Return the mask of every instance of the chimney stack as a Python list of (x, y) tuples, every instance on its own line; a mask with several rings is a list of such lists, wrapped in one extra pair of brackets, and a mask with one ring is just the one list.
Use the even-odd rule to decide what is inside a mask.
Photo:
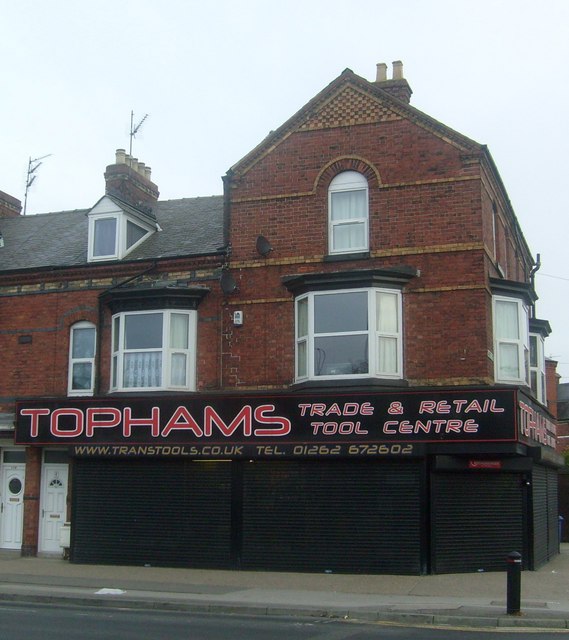
[(107, 166), (104, 176), (106, 185), (105, 193), (118, 198), (124, 202), (146, 213), (153, 209), (158, 200), (159, 194), (158, 187), (151, 180), (151, 169), (137, 159), (132, 157), (122, 149), (116, 149), (115, 164)]
[(4, 192), (0, 191), (0, 218), (17, 217), (21, 215), (22, 208), (21, 201), (9, 195)]
[(377, 71), (375, 84), (394, 97), (407, 103), (410, 102), (412, 91), (407, 81), (403, 75), (403, 63), (400, 61), (394, 61), (392, 64), (392, 80), (387, 80), (387, 65), (384, 63), (377, 63)]

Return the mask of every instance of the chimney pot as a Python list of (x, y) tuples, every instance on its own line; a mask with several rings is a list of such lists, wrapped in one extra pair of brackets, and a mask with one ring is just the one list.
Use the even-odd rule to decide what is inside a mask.
[(387, 80), (387, 64), (383, 63), (377, 63), (376, 67), (377, 69), (376, 78), (376, 82), (383, 82)]
[(116, 157), (115, 163), (118, 164), (125, 164), (126, 160), (126, 154), (124, 149), (117, 149), (115, 153)]
[(403, 63), (400, 61), (393, 61), (392, 66), (393, 64), (393, 80), (399, 80), (403, 79)]
[(145, 166), (144, 169), (144, 174), (146, 179), (151, 180), (151, 167)]
[(143, 162), (138, 162), (138, 165), (137, 170), (140, 175), (145, 176), (145, 163)]

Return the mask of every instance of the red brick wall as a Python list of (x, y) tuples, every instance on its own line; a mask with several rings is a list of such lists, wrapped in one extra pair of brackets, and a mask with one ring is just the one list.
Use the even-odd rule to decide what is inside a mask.
[[(103, 289), (88, 287), (88, 278), (80, 281), (85, 288), (61, 291), (61, 282), (54, 281), (52, 274), (51, 281), (26, 285), (30, 290), (29, 294), (20, 290), (19, 295), (0, 295), (0, 351), (2, 355), (2, 375), (0, 381), (0, 411), (13, 412), (13, 399), (18, 397), (67, 396), (70, 327), (76, 322), (89, 321), (99, 327), (99, 295)], [(210, 287), (210, 292), (199, 306), (197, 370), (199, 389), (218, 389), (220, 385), (219, 367), (221, 344), (221, 293), (217, 279), (200, 283)], [(100, 393), (108, 392), (110, 384), (111, 310), (103, 306), (103, 322), (100, 328)], [(43, 288), (44, 292), (36, 292)]]
[[(487, 258), (493, 250), (491, 203), (482, 186), (479, 165), (470, 158), (465, 162), (460, 150), (410, 121), (400, 120), (376, 124), (293, 133), (231, 182), (231, 212), (232, 272), (239, 284), (239, 291), (231, 297), (231, 304), (245, 311), (245, 326), (231, 332), (224, 364), (225, 379), (227, 386), (289, 385), (294, 377), (293, 296), (282, 286), (281, 276), (310, 271), (333, 271), (405, 264), (418, 268), (421, 274), (405, 287), (405, 377), (415, 384), (439, 384), (492, 382), (493, 376), (491, 318), (491, 297), (486, 283), (491, 263)], [(328, 184), (341, 169), (358, 169), (368, 177), (370, 213), (370, 258), (347, 262), (323, 262), (328, 250), (327, 232)], [(258, 234), (266, 235), (275, 250), (264, 260), (256, 253), (255, 242)], [(267, 368), (266, 354), (274, 354), (273, 363)]]

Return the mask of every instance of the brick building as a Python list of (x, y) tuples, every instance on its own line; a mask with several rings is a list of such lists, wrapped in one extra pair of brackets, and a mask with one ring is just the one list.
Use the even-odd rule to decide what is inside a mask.
[(69, 520), (71, 561), (283, 570), (419, 573), (502, 569), (507, 552), (521, 550), (526, 568), (537, 568), (558, 551), (557, 482), (554, 416), (548, 411), (544, 343), (550, 324), (535, 317), (534, 274), (537, 268), (488, 149), (410, 106), (411, 89), (396, 62), (391, 80), (382, 64), (373, 83), (346, 70), (225, 174), (222, 196), (162, 201), (146, 167), (120, 150), (105, 174), (106, 193), (91, 209), (25, 217), (15, 214), (14, 199), (1, 194), (0, 309), (2, 456), (2, 491), (10, 516), (3, 515), (1, 546), (21, 547), (24, 554), (57, 552), (62, 522)]

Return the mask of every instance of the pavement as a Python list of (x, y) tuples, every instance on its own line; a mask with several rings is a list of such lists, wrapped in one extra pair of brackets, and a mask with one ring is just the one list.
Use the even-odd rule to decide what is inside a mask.
[(319, 574), (210, 570), (140, 566), (88, 565), (74, 564), (60, 557), (21, 557), (17, 551), (0, 550), (0, 602), (12, 602), (83, 605), (106, 607), (157, 609), (204, 613), (226, 613), (256, 615), (315, 616), (390, 623), (478, 628), (514, 627), (518, 630), (525, 629), (569, 630), (569, 544), (561, 544), (561, 553), (537, 571), (523, 571), (521, 575), (521, 605), (519, 615), (507, 614), (507, 585), (506, 562), (504, 572), (485, 572), (423, 576)]

